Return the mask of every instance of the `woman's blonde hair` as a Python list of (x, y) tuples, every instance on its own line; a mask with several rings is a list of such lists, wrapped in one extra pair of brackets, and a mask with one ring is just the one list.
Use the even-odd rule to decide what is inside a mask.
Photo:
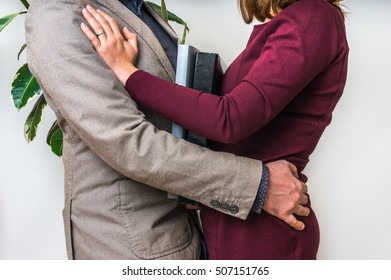
[[(278, 14), (280, 11), (299, 0), (238, 0), (238, 5), (244, 21), (247, 23), (251, 23), (255, 18), (263, 23), (267, 18), (271, 19), (274, 16)], [(331, 3), (340, 8), (340, 3), (343, 0), (327, 0)]]

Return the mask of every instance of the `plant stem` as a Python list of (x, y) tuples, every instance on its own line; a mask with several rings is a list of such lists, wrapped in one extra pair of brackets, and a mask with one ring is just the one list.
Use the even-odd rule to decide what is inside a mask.
[(165, 2), (164, 0), (161, 0), (161, 14), (164, 20), (168, 23), (168, 13)]
[(184, 24), (184, 29), (181, 42), (183, 44), (185, 44), (186, 38), (187, 33), (188, 29), (187, 23)]

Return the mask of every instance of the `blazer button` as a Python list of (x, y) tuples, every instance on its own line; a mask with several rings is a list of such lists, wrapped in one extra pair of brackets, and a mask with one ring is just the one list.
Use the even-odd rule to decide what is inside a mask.
[(230, 204), (225, 203), (221, 203), (220, 208), (224, 211), (228, 211), (230, 206), (228, 205)]
[(229, 211), (233, 214), (235, 214), (239, 212), (239, 207), (235, 205), (231, 205), (229, 208)]
[(211, 203), (212, 207), (215, 208), (219, 208), (220, 206), (220, 202), (217, 200), (212, 200)]

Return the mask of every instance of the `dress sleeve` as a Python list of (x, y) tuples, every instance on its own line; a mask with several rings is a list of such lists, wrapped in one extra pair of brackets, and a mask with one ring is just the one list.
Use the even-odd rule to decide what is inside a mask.
[(252, 134), (261, 128), (282, 111), (290, 101), (325, 68), (332, 58), (333, 32), (333, 25), (315, 15), (304, 21), (282, 13), (270, 22), (267, 39), (261, 50), (256, 45), (248, 47), (247, 51), (260, 53), (249, 72), (232, 91), (223, 96), (217, 96), (180, 86), (160, 79), (142, 71), (138, 71), (129, 77), (126, 84), (126, 89), (135, 101), (188, 129), (213, 140), (224, 143), (236, 143)]

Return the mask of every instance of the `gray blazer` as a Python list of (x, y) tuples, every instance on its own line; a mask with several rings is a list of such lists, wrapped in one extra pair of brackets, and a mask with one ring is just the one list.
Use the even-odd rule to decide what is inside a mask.
[[(80, 29), (82, 7), (88, 4), (103, 10), (115, 18), (121, 27), (126, 26), (138, 35), (140, 50), (138, 67), (168, 80), (174, 81), (174, 71), (161, 46), (149, 28), (117, 0), (33, 0), (26, 18), (26, 35), (29, 67), (38, 80), (64, 134), (63, 160), (65, 171), (65, 206), (63, 211), (68, 257), (73, 259), (198, 259), (200, 254), (198, 234), (188, 212), (174, 200), (167, 198), (167, 192), (175, 193), (242, 219), (247, 217), (257, 192), (263, 170), (261, 162), (224, 153), (213, 152), (176, 138), (165, 131), (170, 129), (170, 123), (158, 115), (139, 108), (110, 70), (100, 58)], [(170, 34), (175, 35), (171, 28), (155, 12), (151, 11)], [(224, 202), (231, 206), (219, 208), (219, 204)]]

